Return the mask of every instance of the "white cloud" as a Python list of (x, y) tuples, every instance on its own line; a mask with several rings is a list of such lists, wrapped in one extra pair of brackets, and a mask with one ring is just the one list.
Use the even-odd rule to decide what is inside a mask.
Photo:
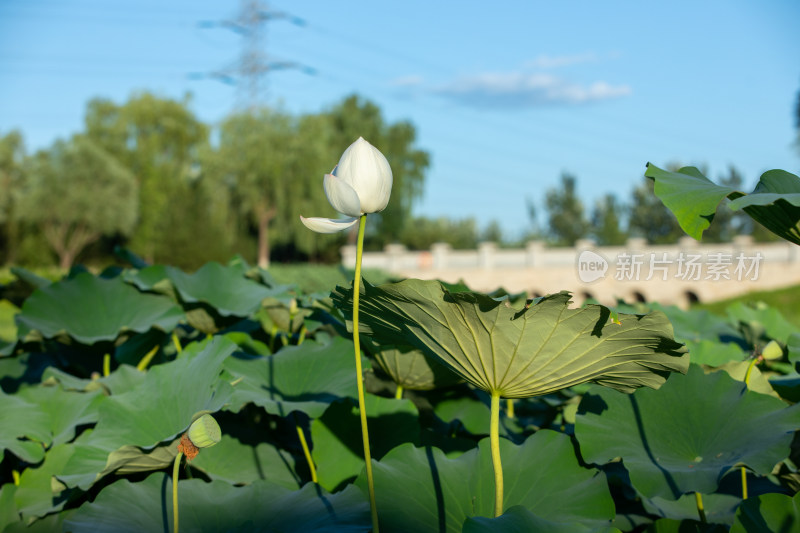
[(419, 75), (408, 75), (399, 77), (389, 81), (389, 85), (396, 87), (416, 87), (422, 85), (424, 81), (423, 77)]
[(573, 65), (583, 63), (589, 63), (597, 61), (599, 57), (594, 53), (590, 52), (588, 53), (571, 55), (553, 56), (542, 54), (531, 60), (526, 62), (523, 66), (527, 68), (538, 69), (549, 69)]
[(629, 95), (632, 91), (629, 85), (612, 85), (603, 81), (598, 81), (585, 86), (551, 74), (511, 72), (512, 73), (487, 73), (462, 77), (433, 89), (434, 93), (460, 103), (476, 107), (509, 108), (579, 104), (616, 98)]

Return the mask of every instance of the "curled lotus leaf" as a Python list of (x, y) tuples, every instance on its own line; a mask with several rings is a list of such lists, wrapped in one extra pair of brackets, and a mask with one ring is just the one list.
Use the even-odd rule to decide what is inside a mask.
[[(381, 342), (410, 344), (444, 363), (465, 380), (490, 393), (509, 398), (520, 398), (546, 394), (586, 382), (592, 382), (629, 392), (641, 386), (659, 387), (671, 371), (686, 372), (689, 362), (684, 347), (674, 340), (671, 324), (663, 313), (655, 311), (645, 315), (618, 315), (618, 320), (611, 322), (611, 310), (598, 304), (570, 310), (570, 293), (564, 292), (548, 295), (516, 309), (508, 301), (473, 292), (451, 293), (438, 282), (410, 279), (375, 287), (365, 282), (361, 293), (360, 316), (361, 331)], [(337, 287), (331, 297), (348, 319), (352, 316), (352, 290)]]
[(385, 345), (379, 346), (367, 338), (367, 344), (381, 370), (385, 373), (397, 384), (408, 390), (430, 390), (459, 383), (461, 379), (447, 367), (437, 361), (420, 350), (408, 345)]

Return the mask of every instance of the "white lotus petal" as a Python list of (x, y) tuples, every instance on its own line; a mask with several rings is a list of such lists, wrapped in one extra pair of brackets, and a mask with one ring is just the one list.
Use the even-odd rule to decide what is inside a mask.
[(390, 197), (393, 179), (391, 169), (388, 162), (381, 152), (365, 140), (360, 138), (346, 149), (333, 173), (337, 177), (351, 186), (356, 192), (360, 201), (361, 212), (368, 213), (380, 212), (387, 206)]
[(339, 178), (331, 174), (324, 175), (323, 183), (326, 195), (330, 204), (339, 212), (350, 217), (357, 217), (361, 215), (361, 210), (359, 197), (355, 190), (348, 184)]
[(359, 217), (355, 217), (338, 219), (320, 218), (314, 217), (306, 218), (301, 216), (301, 221), (305, 226), (313, 231), (320, 233), (334, 233), (345, 230), (358, 222)]

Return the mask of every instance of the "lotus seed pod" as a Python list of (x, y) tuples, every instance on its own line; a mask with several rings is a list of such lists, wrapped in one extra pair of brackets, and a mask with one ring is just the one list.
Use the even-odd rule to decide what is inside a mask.
[(193, 422), (188, 431), (188, 436), (192, 443), (198, 448), (206, 448), (218, 443), (221, 439), (221, 430), (215, 419), (210, 414), (205, 414)]
[(762, 355), (764, 359), (769, 360), (776, 360), (781, 359), (783, 355), (783, 351), (780, 345), (774, 340), (772, 340), (766, 345), (762, 351)]

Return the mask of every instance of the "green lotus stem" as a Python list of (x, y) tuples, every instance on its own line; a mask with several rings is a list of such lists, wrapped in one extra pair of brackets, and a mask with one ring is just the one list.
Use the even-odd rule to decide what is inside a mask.
[(15, 470), (12, 470), (12, 475), (13, 483), (15, 486), (19, 486), (20, 482), (20, 475), (19, 471)]
[(298, 346), (302, 344), (305, 339), (307, 333), (307, 329), (304, 324), (300, 327), (297, 343)]
[(515, 417), (514, 404), (514, 400), (510, 398), (506, 400), (506, 416), (510, 419), (516, 418)]
[(503, 512), (503, 475), (499, 445), (499, 423), (500, 401), (499, 393), (493, 391), (491, 398), (490, 431), (490, 444), (495, 482), (495, 497), (494, 516), (497, 517), (501, 516)]
[(137, 365), (137, 369), (144, 372), (151, 361), (158, 351), (159, 345), (156, 345), (143, 357)]
[(104, 356), (103, 361), (103, 376), (108, 376), (110, 373), (110, 354), (106, 353)]
[(300, 426), (296, 424), (296, 430), (309, 468), (312, 480), (316, 484), (318, 481), (316, 470), (303, 430)]
[[(742, 489), (742, 499), (746, 500), (748, 496), (748, 491), (746, 474), (746, 470), (743, 465), (740, 469), (741, 473)], [(754, 357), (750, 363), (745, 374), (744, 380), (747, 388), (749, 388), (749, 383), (752, 371), (758, 361), (758, 357)]]
[(176, 349), (176, 350), (177, 355), (182, 353), (182, 347), (176, 333), (173, 330), (172, 336), (171, 334), (172, 341)]
[(175, 458), (173, 466), (172, 483), (173, 514), (173, 533), (178, 533), (179, 529), (178, 495), (178, 482), (180, 462), (183, 456), (183, 452), (179, 451)]
[(745, 374), (744, 381), (745, 383), (748, 387), (749, 389), (749, 384), (752, 371), (755, 366), (758, 362), (758, 358), (757, 357), (752, 359), (749, 365)]
[(379, 533), (379, 528), (370, 451), (366, 409), (365, 403), (359, 332), (359, 308), (361, 268), (366, 215), (361, 215), (359, 222), (358, 232), (356, 261), (353, 288), (353, 335), (356, 369), (356, 379), (362, 434), (363, 447), (373, 529), (373, 533)]
[(748, 498), (748, 491), (746, 475), (746, 470), (744, 466), (743, 466), (739, 468), (741, 469), (742, 492), (742, 499), (745, 500)]
[(398, 384), (396, 386), (395, 399), (402, 399), (403, 395), (403, 389), (402, 385)]
[(703, 504), (702, 496), (699, 492), (695, 492), (696, 503), (698, 512), (701, 522), (707, 523), (707, 520)]

